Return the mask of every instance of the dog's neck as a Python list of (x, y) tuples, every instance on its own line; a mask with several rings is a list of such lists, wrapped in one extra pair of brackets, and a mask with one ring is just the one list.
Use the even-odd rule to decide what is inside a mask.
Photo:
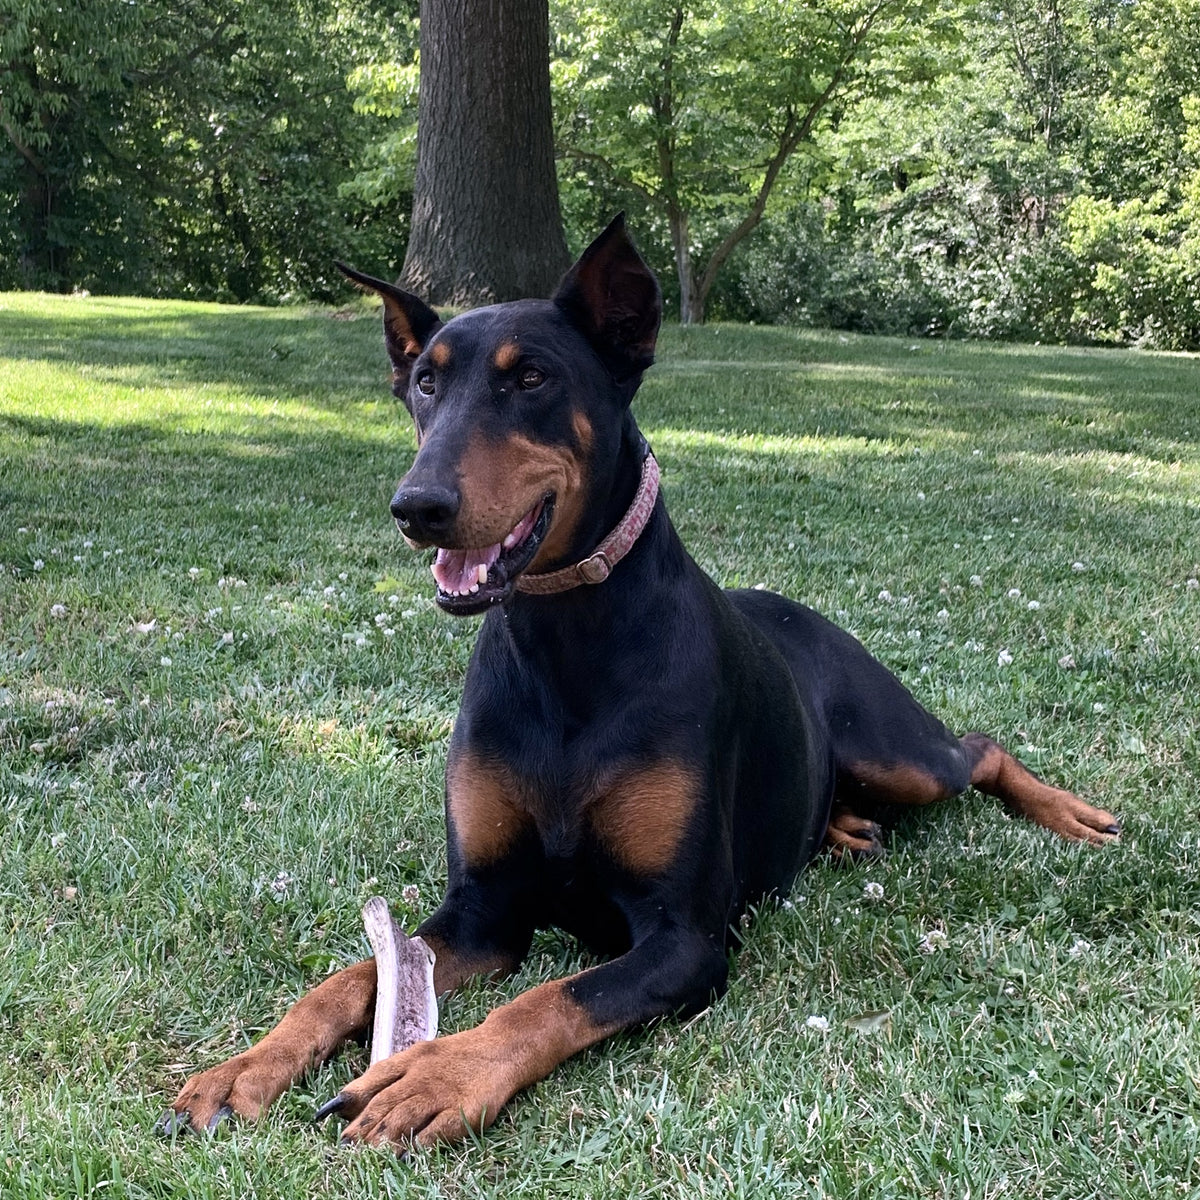
[(584, 586), (595, 586), (606, 581), (612, 571), (629, 552), (643, 531), (653, 511), (659, 491), (659, 467), (648, 445), (644, 442), (640, 449), (642, 464), (637, 492), (618, 523), (583, 557), (565, 566), (545, 572), (526, 572), (516, 581), (516, 591), (528, 594), (543, 595), (553, 594)]
[[(558, 679), (564, 692), (577, 691), (580, 678), (594, 678), (640, 654), (647, 607), (670, 603), (666, 596), (687, 554), (672, 526), (661, 492), (639, 537), (604, 582), (546, 595), (514, 594), (494, 616), (503, 621), (513, 653), (530, 660), (545, 677)], [(631, 418), (623, 432), (613, 484), (598, 501), (574, 548), (582, 559), (622, 520), (639, 488), (645, 451), (645, 441)]]

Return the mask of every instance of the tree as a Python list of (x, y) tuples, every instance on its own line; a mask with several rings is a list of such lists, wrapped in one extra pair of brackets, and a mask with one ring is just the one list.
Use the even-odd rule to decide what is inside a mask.
[(761, 223), (774, 190), (796, 154), (815, 151), (823, 122), (870, 87), (872, 58), (880, 44), (899, 38), (927, 6), (920, 0), (653, 0), (606, 0), (581, 7), (562, 3), (557, 10), (560, 38), (556, 76), (560, 95), (559, 153), (635, 194), (668, 225), (680, 293), (681, 322), (703, 322), (708, 296), (732, 252)]
[(546, 0), (424, 0), (421, 13), (419, 115), (411, 229), (402, 278), (407, 288), (436, 302), (464, 306), (550, 293), (568, 264), (555, 176), (548, 59), (548, 14)]

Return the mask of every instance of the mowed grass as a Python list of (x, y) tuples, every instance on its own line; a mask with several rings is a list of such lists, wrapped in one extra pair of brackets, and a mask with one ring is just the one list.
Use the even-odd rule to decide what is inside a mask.
[[(309, 1114), (367, 1062), (356, 1046), (304, 1080), (257, 1125), (167, 1143), (149, 1130), (186, 1075), (244, 1047), (324, 974), (367, 953), (358, 910), (377, 891), (412, 925), (436, 903), (445, 877), (440, 802), (445, 747), (476, 625), (435, 611), (426, 561), (403, 548), (385, 505), (414, 448), (405, 412), (390, 398), (375, 315), (9, 295), (0, 297), (0, 1188), (2, 1197), (522, 1197), (1189, 1197), (1200, 1195), (1200, 833), (1196, 803), (1200, 680), (1200, 361), (1181, 356), (883, 340), (764, 328), (669, 329), (636, 406), (663, 465), (667, 502), (691, 551), (721, 582), (785, 590), (848, 626), (954, 728), (995, 734), (1038, 771), (1121, 816), (1123, 840), (1101, 852), (1064, 844), (977, 796), (898, 819), (885, 860), (840, 871), (821, 860), (751, 922), (725, 998), (689, 1023), (664, 1021), (581, 1055), (515, 1101), (480, 1142), (400, 1161), (388, 1151), (345, 1151)], [(547, 931), (515, 978), (472, 986), (443, 1006), (443, 1031), (463, 1027), (520, 990), (586, 962), (567, 939)]]

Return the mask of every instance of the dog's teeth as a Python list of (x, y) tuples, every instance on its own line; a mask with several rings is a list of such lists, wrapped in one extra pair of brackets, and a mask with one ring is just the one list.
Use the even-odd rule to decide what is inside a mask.
[(503, 548), (506, 550), (511, 549), (516, 544), (517, 540), (515, 534), (515, 530), (506, 536), (503, 542)]
[[(481, 586), (486, 583), (488, 575), (488, 567), (481, 563), (477, 567), (477, 573), (478, 585)], [(477, 590), (473, 588), (472, 590)]]
[(477, 593), (480, 585), (478, 583), (474, 583), (468, 590), (465, 594), (469, 595)]

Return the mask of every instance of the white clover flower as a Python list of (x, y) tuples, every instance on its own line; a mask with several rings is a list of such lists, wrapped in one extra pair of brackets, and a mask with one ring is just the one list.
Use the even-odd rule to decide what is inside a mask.
[(949, 618), (950, 614), (948, 610), (942, 607), (936, 614), (937, 619), (944, 621)]
[(916, 498), (920, 501), (924, 501), (927, 497), (923, 491), (918, 491), (916, 494)]
[(416, 615), (416, 610), (410, 608), (402, 610), (400, 616), (405, 619), (410, 618)]
[(1095, 702), (1092, 707), (1092, 711), (1097, 714), (1102, 714), (1105, 710), (1105, 705), (1100, 702)]
[(889, 590), (883, 589), (878, 594), (878, 599), (883, 602), (890, 602), (893, 598)]
[(863, 892), (863, 898), (870, 900), (879, 900), (883, 898), (884, 894), (884, 889), (882, 884), (875, 881), (869, 881), (864, 885)]
[(1039, 601), (1035, 600), (1030, 600), (1027, 604), (1027, 609), (1031, 611), (1035, 611), (1039, 610), (1041, 606)]
[(348, 572), (342, 572), (338, 574), (338, 579), (343, 582), (346, 582), (348, 579)]
[(331, 585), (323, 588), (323, 594), (327, 597), (332, 597), (336, 595), (337, 590), (335, 586)]
[(1085, 564), (1081, 561), (1074, 561), (1071, 568), (1074, 572), (1082, 572), (1086, 570)]
[(366, 645), (368, 640), (366, 636), (360, 633), (354, 640), (354, 645), (357, 647), (361, 647)]
[(82, 564), (85, 560), (83, 555), (77, 554), (73, 556), (73, 561), (78, 564)]
[(1002, 649), (997, 656), (997, 664), (1002, 667), (1011, 665), (1013, 661), (1013, 655), (1006, 649)]
[(419, 887), (414, 884), (408, 884), (403, 887), (401, 894), (402, 902), (410, 907), (416, 907), (420, 901), (420, 894)]
[(61, 619), (67, 616), (67, 611), (66, 606), (61, 603), (54, 603), (50, 609), (50, 615), (57, 619)]
[(165, 656), (161, 656), (159, 662), (162, 667), (168, 667), (172, 665), (172, 660), (169, 656), (163, 655)]
[(969, 579), (969, 585), (976, 587), (981, 587), (983, 583), (981, 576), (977, 574), (972, 574)]
[(1015, 599), (1020, 597), (1021, 593), (1019, 588), (1014, 587), (1008, 590), (1007, 595), (1010, 598)]
[(1092, 948), (1090, 943), (1081, 938), (1076, 938), (1073, 944), (1068, 950), (1068, 955), (1073, 958), (1080, 957)]
[(293, 882), (293, 877), (286, 871), (280, 870), (271, 885), (272, 890), (277, 894), (281, 894), (285, 892), (289, 885)]
[(1058, 667), (1065, 669), (1075, 669), (1077, 665), (1074, 655), (1068, 654), (1061, 657), (1058, 661)]
[(234, 635), (232, 631), (227, 631), (222, 634), (220, 641), (220, 645), (232, 645), (234, 641)]
[(45, 565), (43, 559), (39, 558), (33, 561), (32, 568), (35, 572), (39, 572), (43, 570)]
[(146, 634), (154, 631), (157, 626), (156, 618), (146, 622), (139, 622), (134, 624), (134, 629), (137, 633)]
[(400, 603), (400, 595), (393, 593), (387, 597), (387, 602), (390, 606), (394, 607)]
[(1200, 579), (1192, 577), (1187, 579), (1185, 586), (1187, 590), (1195, 590), (1200, 589)]
[(943, 931), (938, 929), (933, 929), (926, 932), (918, 946), (919, 952), (923, 954), (931, 954), (938, 950), (945, 949), (949, 943), (948, 935)]
[(194, 580), (200, 576), (201, 572), (198, 567), (192, 566), (194, 567), (189, 568), (187, 573), (190, 578)]
[(375, 615), (374, 620), (375, 625), (382, 628), (383, 626), (387, 625), (391, 618), (389, 614), (381, 612)]
[(829, 1031), (830, 1025), (829, 1021), (826, 1017), (814, 1014), (809, 1016), (805, 1022), (805, 1027), (821, 1033), (825, 1033)]
[(386, 638), (391, 638), (395, 636), (395, 629), (390, 627), (382, 629), (383, 636)]

